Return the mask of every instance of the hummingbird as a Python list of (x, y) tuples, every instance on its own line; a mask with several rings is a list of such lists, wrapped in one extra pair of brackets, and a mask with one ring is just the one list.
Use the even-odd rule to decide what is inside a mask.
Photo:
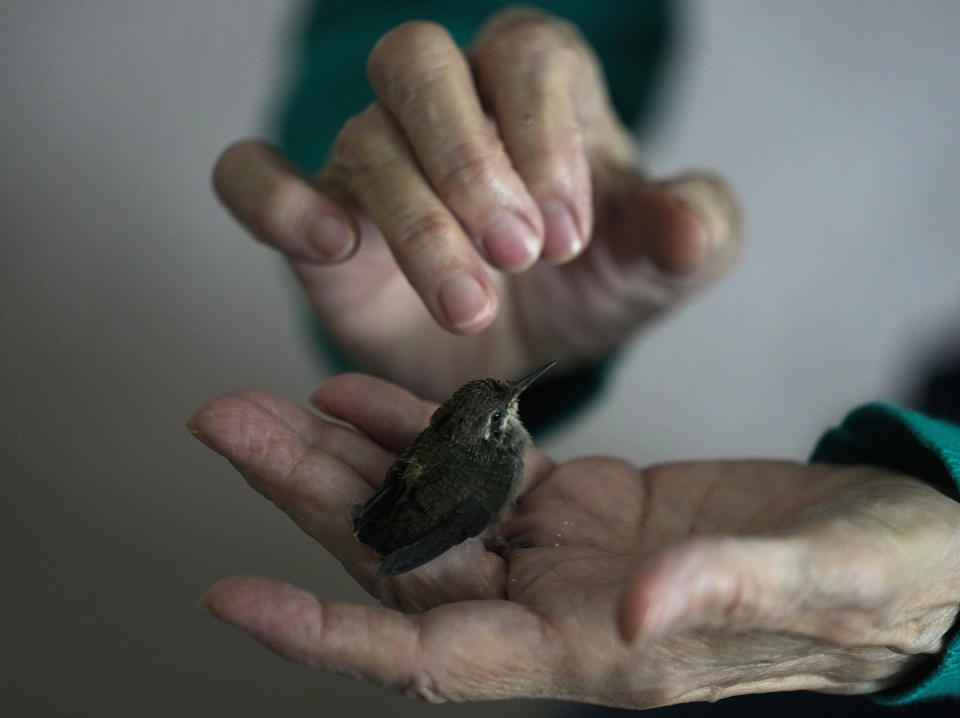
[(498, 517), (506, 504), (514, 498), (516, 488), (523, 473), (523, 453), (531, 438), (518, 417), (518, 396), (555, 364), (554, 360), (515, 382), (492, 378), (473, 380), (462, 386), (434, 412), (428, 425), (390, 467), (381, 488), (368, 500), (353, 507), (354, 534), (361, 543), (373, 549), (382, 558), (375, 575), (383, 577), (398, 575), (425, 564), (466, 539), (479, 535)]

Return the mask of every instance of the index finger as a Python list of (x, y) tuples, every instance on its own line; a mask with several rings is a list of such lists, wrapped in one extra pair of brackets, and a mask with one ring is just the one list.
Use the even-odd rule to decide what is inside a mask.
[(448, 32), (437, 24), (420, 21), (404, 23), (385, 35), (373, 49), (368, 62), (368, 77), (382, 104), (399, 124), (433, 190), (463, 226), (468, 235), (494, 267), (509, 271), (520, 271), (530, 266), (539, 255), (543, 237), (543, 220), (522, 179), (514, 169), (495, 128), (484, 112), (467, 60)]

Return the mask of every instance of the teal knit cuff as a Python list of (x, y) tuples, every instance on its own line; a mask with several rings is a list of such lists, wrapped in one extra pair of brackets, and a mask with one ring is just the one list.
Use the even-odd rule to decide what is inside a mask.
[[(871, 403), (853, 410), (839, 426), (829, 431), (820, 439), (811, 456), (811, 461), (846, 464), (868, 464), (886, 467), (925, 480), (953, 499), (960, 500), (960, 426), (937, 420), (909, 410), (883, 403)], [(949, 697), (960, 698), (960, 635), (956, 626), (938, 665), (916, 682), (870, 696), (879, 703), (894, 705)]]

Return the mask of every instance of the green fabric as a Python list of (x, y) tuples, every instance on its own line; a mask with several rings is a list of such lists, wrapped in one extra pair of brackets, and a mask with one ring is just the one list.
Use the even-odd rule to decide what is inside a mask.
[[(848, 464), (868, 464), (886, 467), (926, 480), (955, 500), (960, 500), (960, 426), (887, 404), (871, 403), (851, 411), (840, 426), (829, 431), (820, 439), (812, 454), (811, 461)], [(956, 628), (938, 664), (915, 683), (871, 696), (879, 702), (894, 705), (947, 697), (960, 698), (960, 636)]]
[[(477, 0), (457, 2), (446, 0), (329, 0), (315, 3), (295, 42), (302, 49), (294, 69), (295, 76), (277, 134), (277, 143), (300, 168), (311, 173), (322, 167), (335, 136), (346, 120), (375, 100), (366, 78), (366, 59), (375, 42), (390, 29), (410, 19), (432, 20), (445, 26), (459, 44), (467, 45), (485, 18), (508, 3), (495, 0)], [(534, 4), (574, 22), (600, 56), (614, 105), (625, 122), (641, 130), (645, 119), (649, 118), (674, 25), (670, 4), (664, 0), (637, 2), (618, 0), (557, 0)]]

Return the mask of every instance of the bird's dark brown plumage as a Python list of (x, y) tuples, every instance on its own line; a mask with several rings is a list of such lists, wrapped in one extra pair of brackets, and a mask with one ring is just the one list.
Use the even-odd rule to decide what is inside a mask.
[(490, 378), (468, 382), (436, 410), (429, 425), (391, 466), (381, 487), (369, 500), (354, 508), (354, 532), (359, 541), (373, 549), (382, 559), (376, 575), (387, 576), (403, 573), (426, 563), (462, 541), (482, 533), (498, 516), (512, 495), (523, 472), (523, 453), (530, 439), (517, 414), (517, 397), (530, 383), (552, 366), (555, 362), (542, 367), (516, 383)]

